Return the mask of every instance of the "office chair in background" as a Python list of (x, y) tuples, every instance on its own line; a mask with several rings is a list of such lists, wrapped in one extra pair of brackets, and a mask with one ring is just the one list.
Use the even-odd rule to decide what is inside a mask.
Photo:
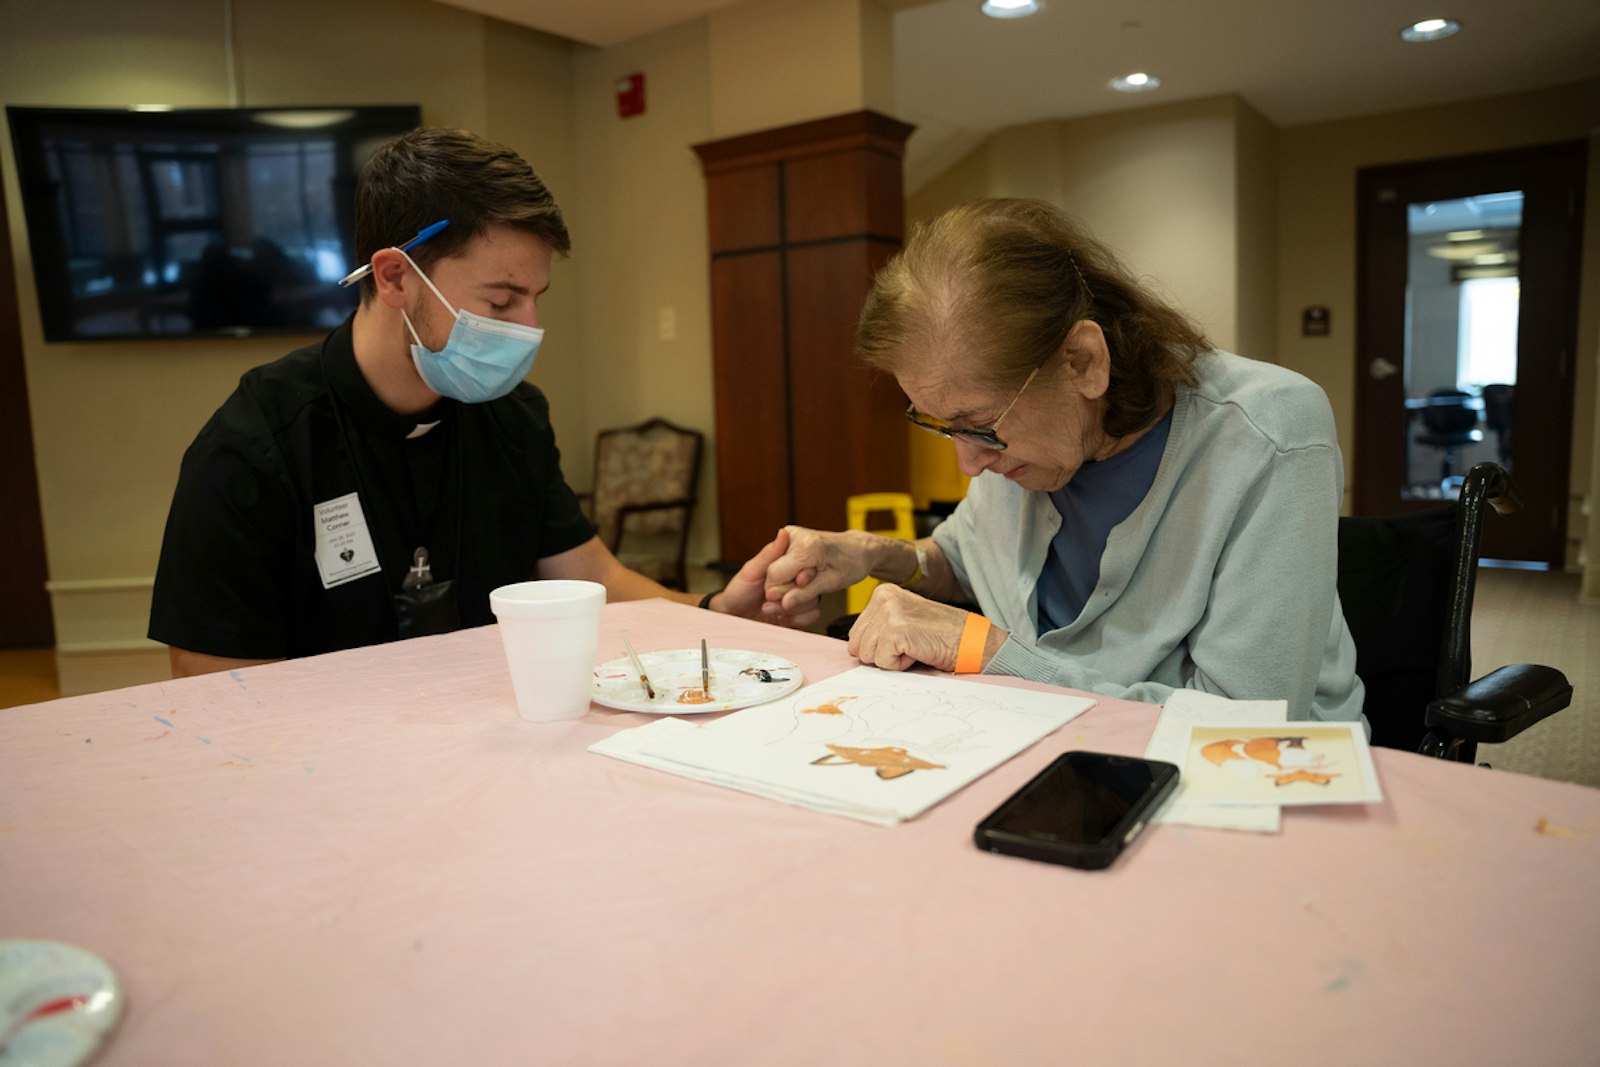
[(1511, 408), (1515, 390), (1512, 384), (1489, 384), (1482, 387), (1481, 397), (1484, 404), (1484, 421), (1489, 430), (1495, 434), (1498, 462), (1503, 467), (1509, 467), (1512, 453), (1511, 426)]
[(1472, 395), (1457, 389), (1433, 390), (1428, 397), (1429, 403), (1419, 411), (1423, 429), (1414, 438), (1417, 443), (1440, 449), (1442, 454), (1440, 482), (1442, 490), (1448, 494), (1455, 479), (1456, 450), (1461, 446), (1483, 441), (1483, 432), (1478, 428), (1479, 414), (1476, 409), (1467, 405)]

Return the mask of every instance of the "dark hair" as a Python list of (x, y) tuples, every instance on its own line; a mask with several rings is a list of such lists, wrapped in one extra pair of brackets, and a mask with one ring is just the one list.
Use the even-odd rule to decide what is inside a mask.
[[(362, 169), (356, 182), (355, 251), (361, 263), (369, 262), (375, 251), (404, 244), (426, 226), (445, 218), (451, 224), (408, 254), (423, 267), (457, 253), (491, 226), (504, 225), (532, 233), (563, 255), (570, 251), (570, 239), (561, 212), (550, 193), (528, 163), (512, 149), (465, 130), (423, 126), (378, 147)], [(370, 274), (362, 283), (362, 301), (372, 298), (376, 289)]]
[(952, 346), (967, 359), (975, 379), (1000, 391), (1016, 388), (1062, 346), (1072, 328), (1085, 318), (1098, 323), (1106, 338), (1112, 362), (1103, 431), (1116, 438), (1145, 428), (1157, 418), (1175, 383), (1195, 384), (1194, 359), (1212, 346), (1198, 327), (1139, 283), (1110, 251), (1047, 202), (1024, 199), (986, 199), (962, 204), (915, 228), (904, 248), (878, 273), (866, 301), (857, 332), (857, 352), (868, 364), (893, 374), (911, 361)]

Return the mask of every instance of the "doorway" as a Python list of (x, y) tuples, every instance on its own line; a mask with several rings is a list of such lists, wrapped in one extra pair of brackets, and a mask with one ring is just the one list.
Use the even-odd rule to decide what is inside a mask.
[(1497, 461), (1510, 472), (1525, 506), (1518, 515), (1485, 524), (1484, 556), (1561, 567), (1565, 554), (1583, 185), (1587, 162), (1587, 144), (1571, 142), (1509, 152), (1362, 169), (1358, 174), (1358, 325), (1354, 509), (1358, 515), (1383, 515), (1433, 506), (1455, 498), (1465, 475), (1476, 462)]

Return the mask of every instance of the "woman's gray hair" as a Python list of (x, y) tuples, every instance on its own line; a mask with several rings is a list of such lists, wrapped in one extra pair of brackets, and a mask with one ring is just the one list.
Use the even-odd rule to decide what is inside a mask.
[(1177, 383), (1195, 384), (1194, 359), (1212, 346), (1197, 325), (1143, 286), (1109, 250), (1050, 204), (1029, 199), (986, 199), (963, 204), (914, 229), (903, 250), (877, 274), (858, 325), (856, 351), (868, 364), (894, 374), (940, 350), (959, 351), (974, 380), (999, 392), (1016, 388), (1063, 345), (1072, 327), (1086, 319), (1099, 324), (1110, 350), (1110, 379), (1103, 430), (1113, 438), (1138, 431), (1155, 422)]

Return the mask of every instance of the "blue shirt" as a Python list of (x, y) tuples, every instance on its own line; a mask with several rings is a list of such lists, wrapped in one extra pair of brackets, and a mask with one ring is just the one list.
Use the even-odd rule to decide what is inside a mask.
[(1110, 532), (1140, 505), (1154, 481), (1171, 428), (1172, 409), (1164, 417), (1128, 449), (1106, 460), (1085, 462), (1066, 485), (1048, 495), (1063, 521), (1052, 541), (1037, 585), (1037, 609), (1040, 634), (1067, 626), (1079, 615), (1098, 582), (1102, 558)]

